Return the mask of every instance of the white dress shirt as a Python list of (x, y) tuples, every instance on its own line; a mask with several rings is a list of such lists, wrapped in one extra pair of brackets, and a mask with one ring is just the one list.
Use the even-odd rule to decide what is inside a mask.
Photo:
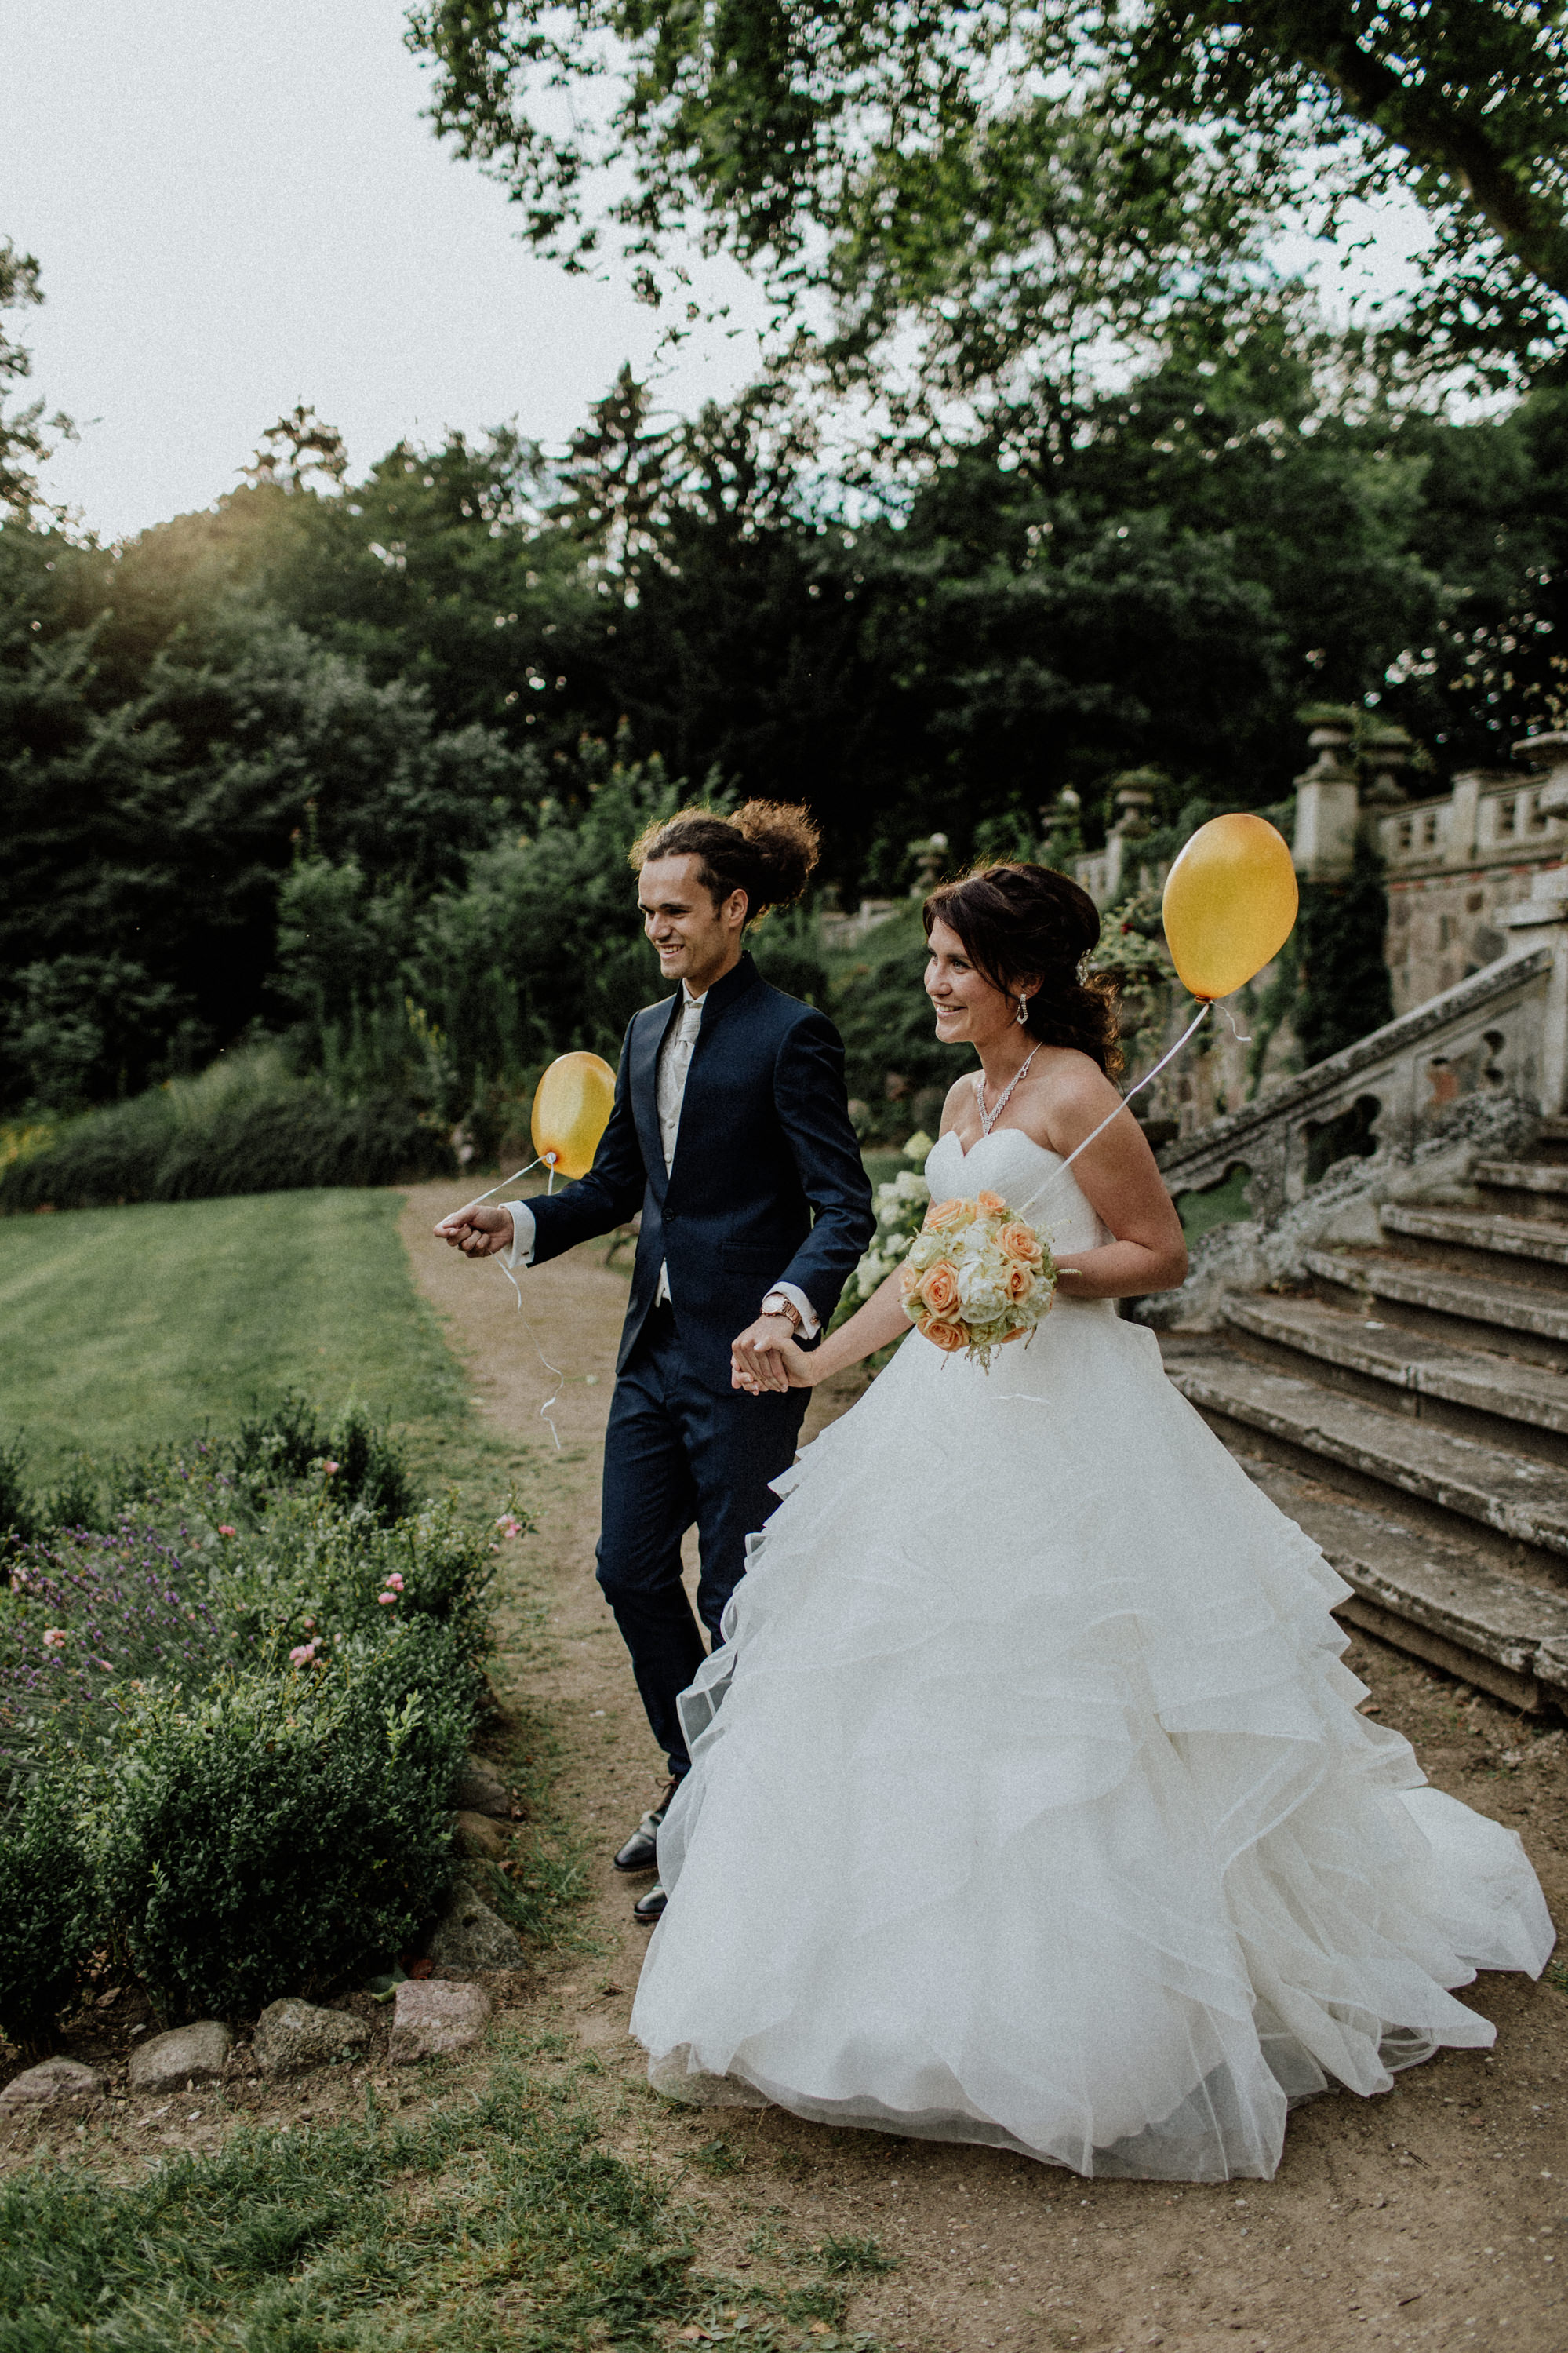
[[(667, 1178), (673, 1167), (687, 1082), (695, 1044), (700, 1029), (705, 996), (694, 996), (683, 981), (679, 1014), (668, 1029), (660, 1053), (656, 1083), (656, 1103)], [(536, 1236), (535, 1221), (526, 1201), (501, 1203), (512, 1215), (514, 1236), (508, 1264), (531, 1263)], [(821, 1326), (809, 1298), (798, 1286), (780, 1281), (769, 1289), (787, 1298), (801, 1314), (803, 1336), (813, 1337)], [(655, 1304), (671, 1302), (668, 1261), (661, 1263)]]

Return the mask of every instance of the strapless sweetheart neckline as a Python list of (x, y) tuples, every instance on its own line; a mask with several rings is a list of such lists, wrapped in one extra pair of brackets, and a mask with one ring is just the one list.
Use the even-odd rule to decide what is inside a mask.
[(966, 1161), (981, 1145), (1010, 1136), (1016, 1136), (1047, 1156), (1059, 1160), (1065, 1157), (1050, 1147), (1042, 1145), (1024, 1129), (998, 1127), (976, 1138), (973, 1144), (967, 1148), (958, 1142), (955, 1130), (945, 1131), (937, 1140), (933, 1151), (949, 1143), (956, 1145), (961, 1159)]

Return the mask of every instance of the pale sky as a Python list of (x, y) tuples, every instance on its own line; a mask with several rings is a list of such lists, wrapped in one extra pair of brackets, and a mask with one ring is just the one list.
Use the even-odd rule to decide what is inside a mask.
[[(428, 79), (403, 45), (403, 0), (0, 0), (0, 233), (39, 259), (46, 305), (8, 315), (9, 330), (34, 353), (32, 390), (77, 418), (82, 438), (49, 469), (47, 490), (110, 539), (213, 501), (234, 483), (263, 429), (301, 398), (342, 431), (356, 471), (405, 436), (435, 440), (449, 424), (472, 432), (514, 417), (525, 435), (559, 446), (628, 357), (644, 372), (660, 332), (654, 314), (633, 299), (619, 264), (602, 280), (574, 278), (524, 250), (503, 192), (438, 143), (422, 115)], [(736, 391), (753, 372), (755, 340), (715, 332), (680, 356), (661, 397), (682, 410)], [(733, 270), (721, 282), (757, 321), (763, 309)]]
[[(606, 262), (602, 278), (575, 279), (522, 248), (503, 191), (437, 143), (421, 113), (428, 79), (403, 45), (404, 0), (0, 0), (0, 231), (41, 262), (46, 307), (11, 315), (11, 329), (35, 353), (34, 390), (77, 418), (82, 436), (48, 470), (47, 491), (107, 539), (211, 502), (235, 484), (262, 430), (301, 399), (343, 433), (357, 472), (405, 435), (426, 441), (514, 419), (523, 433), (558, 448), (626, 359), (646, 375), (660, 332), (655, 315), (633, 299), (623, 265)], [(714, 328), (679, 354), (658, 385), (663, 405), (684, 412), (737, 391), (754, 371), (757, 341)], [(1358, 275), (1396, 280), (1423, 224), (1407, 206), (1386, 216)], [(728, 266), (699, 274), (754, 330), (764, 305)], [(1300, 243), (1280, 258), (1299, 268), (1309, 250)]]

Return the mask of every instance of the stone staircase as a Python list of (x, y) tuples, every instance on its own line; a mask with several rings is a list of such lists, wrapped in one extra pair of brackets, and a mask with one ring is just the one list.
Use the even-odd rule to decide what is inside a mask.
[(1526, 1157), (1476, 1161), (1466, 1207), (1384, 1202), (1374, 1243), (1305, 1250), (1302, 1279), (1289, 1289), (1226, 1296), (1215, 1332), (1161, 1335), (1168, 1373), (1268, 1493), (1318, 1542), (1354, 1592), (1341, 1616), (1522, 1709), (1568, 1708), (1568, 1119), (1546, 1119)]

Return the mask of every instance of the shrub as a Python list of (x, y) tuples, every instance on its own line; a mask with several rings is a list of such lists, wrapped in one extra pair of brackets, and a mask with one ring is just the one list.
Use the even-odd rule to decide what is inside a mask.
[(221, 1625), (204, 1599), (184, 1597), (171, 1580), (183, 1577), (179, 1560), (149, 1531), (126, 1529), (110, 1535), (79, 1530), (49, 1551), (37, 1546), (13, 1560), (9, 1600), (0, 1626), (0, 1789), (24, 1780), (66, 1752), (92, 1753), (113, 1737), (139, 1690), (158, 1682), (186, 1690), (204, 1688), (232, 1661), (237, 1635)]
[(396, 1953), (437, 1906), (452, 1877), (448, 1799), (469, 1732), (469, 1716), (439, 1689), (450, 1659), (450, 1637), (430, 1639), (418, 1657), (405, 1630), (363, 1672), (235, 1675), (190, 1709), (153, 1703), (142, 1712), (104, 1802), (100, 1842), (104, 1905), (150, 1991), (169, 2017), (251, 2011), (285, 1994), (317, 1992), (341, 1976)]
[(243, 1422), (227, 1458), (228, 1468), (251, 1490), (302, 1481), (322, 1464), (334, 1463), (326, 1497), (336, 1505), (360, 1504), (378, 1525), (390, 1526), (413, 1510), (414, 1488), (404, 1446), (386, 1430), (374, 1423), (361, 1408), (352, 1405), (334, 1426), (322, 1426), (313, 1407), (296, 1392), (286, 1392), (280, 1403), (263, 1416)]
[[(969, 1063), (935, 1038), (929, 1003), (921, 986), (928, 950), (918, 902), (910, 902), (875, 927), (855, 951), (835, 950), (830, 957), (831, 983), (826, 1008), (845, 1041), (847, 1092), (868, 1105), (868, 1133), (878, 1138), (901, 1136), (908, 1132), (915, 1097), (929, 1089), (945, 1091)], [(898, 1102), (886, 1096), (886, 1080), (895, 1072), (905, 1082), (906, 1095)]]
[(0, 1209), (74, 1208), (134, 1201), (170, 1201), (317, 1187), (378, 1185), (452, 1173), (455, 1164), (444, 1129), (425, 1120), (406, 1098), (384, 1091), (342, 1102), (319, 1080), (294, 1076), (275, 1050), (237, 1053), (195, 1080), (178, 1080), (63, 1125), (46, 1146), (0, 1167)]
[(0, 2028), (13, 2042), (32, 2046), (47, 2041), (56, 2017), (72, 1996), (78, 1969), (91, 1946), (95, 1915), (93, 1874), (68, 1796), (59, 1786), (37, 1783), (0, 1810)]

